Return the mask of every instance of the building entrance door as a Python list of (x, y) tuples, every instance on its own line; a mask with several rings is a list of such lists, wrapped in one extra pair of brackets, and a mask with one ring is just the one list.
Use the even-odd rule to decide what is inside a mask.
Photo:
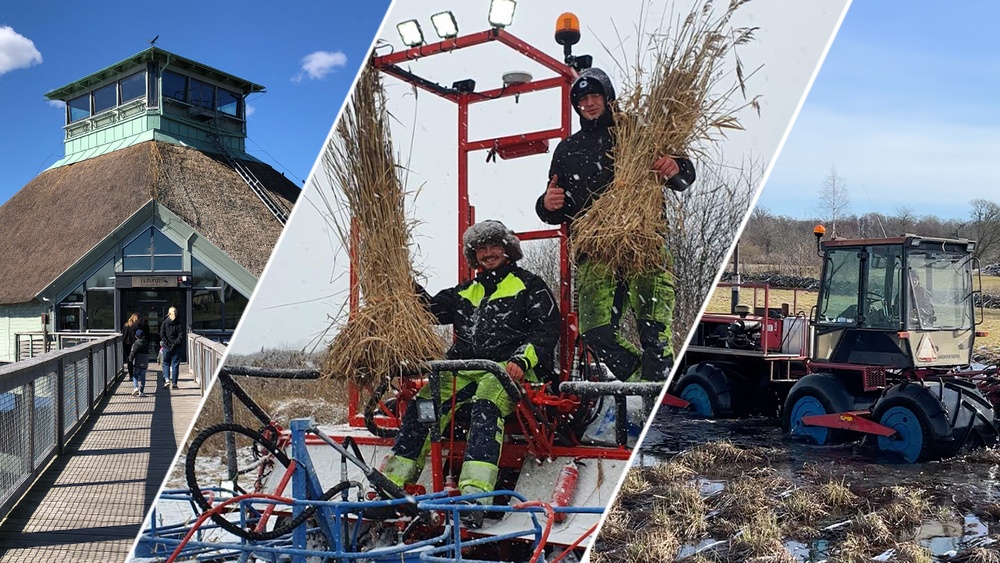
[(150, 354), (158, 353), (160, 342), (160, 329), (167, 317), (168, 309), (172, 306), (177, 309), (177, 319), (181, 326), (187, 326), (185, 315), (186, 291), (173, 289), (168, 290), (138, 289), (121, 289), (121, 313), (120, 326), (123, 326), (131, 314), (137, 312), (144, 317), (149, 327), (150, 334), (147, 339), (150, 344)]

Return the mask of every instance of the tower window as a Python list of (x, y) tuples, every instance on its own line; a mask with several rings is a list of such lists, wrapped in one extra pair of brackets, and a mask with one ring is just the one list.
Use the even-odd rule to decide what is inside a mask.
[(90, 96), (89, 93), (71, 100), (67, 103), (69, 123), (71, 123), (88, 117), (91, 115), (90, 106)]

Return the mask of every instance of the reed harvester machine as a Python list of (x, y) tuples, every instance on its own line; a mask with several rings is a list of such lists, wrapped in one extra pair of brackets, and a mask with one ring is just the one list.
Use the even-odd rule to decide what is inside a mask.
[(750, 414), (780, 415), (784, 431), (819, 444), (841, 443), (864, 436), (872, 437), (880, 450), (895, 454), (910, 463), (953, 456), (964, 448), (997, 442), (996, 406), (1000, 400), (1000, 381), (995, 367), (971, 365), (975, 338), (986, 334), (975, 329), (983, 319), (981, 299), (977, 307), (976, 296), (981, 293), (974, 241), (903, 235), (895, 238), (821, 240), (826, 230), (816, 227), (817, 249), (823, 261), (817, 299), (808, 316), (795, 306), (770, 307), (769, 300), (775, 289), (766, 285), (734, 284), (733, 291), (754, 291), (754, 305), (738, 305), (736, 298), (729, 313), (705, 313), (681, 362), (683, 367), (663, 402), (705, 417), (726, 417)]

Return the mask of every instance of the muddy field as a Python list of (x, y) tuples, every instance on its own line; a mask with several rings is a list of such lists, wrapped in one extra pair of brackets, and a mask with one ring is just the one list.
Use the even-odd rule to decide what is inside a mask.
[(641, 454), (628, 478), (592, 552), (594, 563), (661, 561), (715, 562), (744, 561), (819, 561), (1000, 562), (1000, 450), (978, 450), (947, 461), (908, 465), (881, 456), (865, 443), (821, 447), (792, 441), (782, 434), (777, 420), (761, 419), (718, 421), (700, 420), (676, 413), (659, 413), (647, 435)]

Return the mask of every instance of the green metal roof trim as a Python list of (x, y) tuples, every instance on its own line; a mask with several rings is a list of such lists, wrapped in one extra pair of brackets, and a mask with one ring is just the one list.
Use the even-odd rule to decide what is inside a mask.
[[(80, 162), (107, 154), (145, 141), (156, 140), (182, 146), (194, 148), (206, 153), (220, 154), (219, 149), (214, 144), (197, 142), (187, 138), (183, 139), (171, 135), (160, 130), (148, 130), (139, 134), (78, 152), (65, 156), (47, 168), (52, 169)], [(230, 154), (237, 159), (255, 162), (263, 162), (257, 158), (240, 150), (229, 149)]]
[(67, 101), (83, 90), (87, 89), (114, 76), (151, 61), (163, 62), (175, 67), (207, 77), (237, 90), (244, 95), (251, 93), (264, 91), (265, 87), (195, 61), (155, 47), (151, 47), (145, 50), (94, 73), (44, 94), (47, 99)]

